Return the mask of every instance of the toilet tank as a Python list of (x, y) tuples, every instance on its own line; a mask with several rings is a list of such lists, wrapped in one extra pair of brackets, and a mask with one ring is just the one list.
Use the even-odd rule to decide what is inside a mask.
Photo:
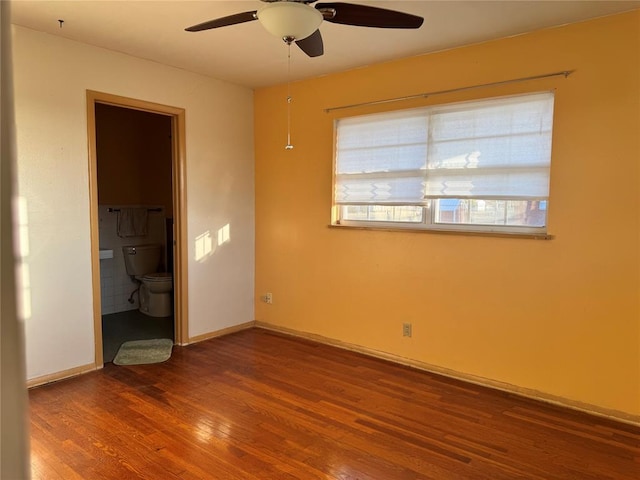
[(135, 276), (139, 276), (151, 273), (157, 272), (161, 259), (161, 245), (157, 244), (147, 244), (149, 245), (126, 246), (122, 247), (126, 270), (128, 275)]

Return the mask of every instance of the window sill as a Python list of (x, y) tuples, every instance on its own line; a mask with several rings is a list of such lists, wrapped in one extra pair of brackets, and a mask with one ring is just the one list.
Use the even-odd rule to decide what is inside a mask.
[(496, 237), (503, 238), (525, 239), (546, 240), (551, 240), (556, 237), (547, 233), (543, 234), (531, 233), (489, 232), (491, 231), (448, 230), (440, 229), (431, 229), (404, 227), (399, 227), (395, 228), (387, 226), (355, 225), (333, 224), (329, 224), (328, 227), (334, 229), (365, 230), (376, 231), (417, 233), (438, 234), (464, 236)]

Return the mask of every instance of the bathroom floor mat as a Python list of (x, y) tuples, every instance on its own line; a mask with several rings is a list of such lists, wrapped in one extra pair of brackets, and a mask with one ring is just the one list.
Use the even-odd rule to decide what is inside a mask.
[(151, 339), (149, 340), (138, 340), (125, 342), (121, 346), (113, 361), (115, 365), (134, 365), (160, 363), (169, 359), (171, 355), (173, 345), (173, 341), (169, 339)]

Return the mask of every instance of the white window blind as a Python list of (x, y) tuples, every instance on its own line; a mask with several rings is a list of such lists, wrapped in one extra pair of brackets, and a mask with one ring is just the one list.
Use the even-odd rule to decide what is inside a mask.
[(389, 113), (380, 115), (342, 119), (338, 121), (337, 130), (336, 185), (336, 203), (409, 204), (421, 203), (424, 195), (425, 163), (427, 156), (427, 126), (425, 111), (413, 111)]
[(340, 205), (424, 205), (431, 199), (479, 199), (544, 200), (548, 198), (554, 94), (550, 92), (539, 93), (341, 119), (336, 122), (336, 157), (335, 204)]

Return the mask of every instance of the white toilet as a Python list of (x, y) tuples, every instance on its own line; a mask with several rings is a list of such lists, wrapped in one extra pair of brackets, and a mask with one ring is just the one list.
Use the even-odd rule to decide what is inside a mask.
[(139, 293), (140, 303), (139, 311), (153, 317), (166, 317), (173, 314), (172, 301), (172, 275), (168, 273), (157, 273), (161, 258), (162, 246), (157, 244), (147, 244), (149, 245), (127, 246), (122, 247), (127, 274), (141, 282)]

